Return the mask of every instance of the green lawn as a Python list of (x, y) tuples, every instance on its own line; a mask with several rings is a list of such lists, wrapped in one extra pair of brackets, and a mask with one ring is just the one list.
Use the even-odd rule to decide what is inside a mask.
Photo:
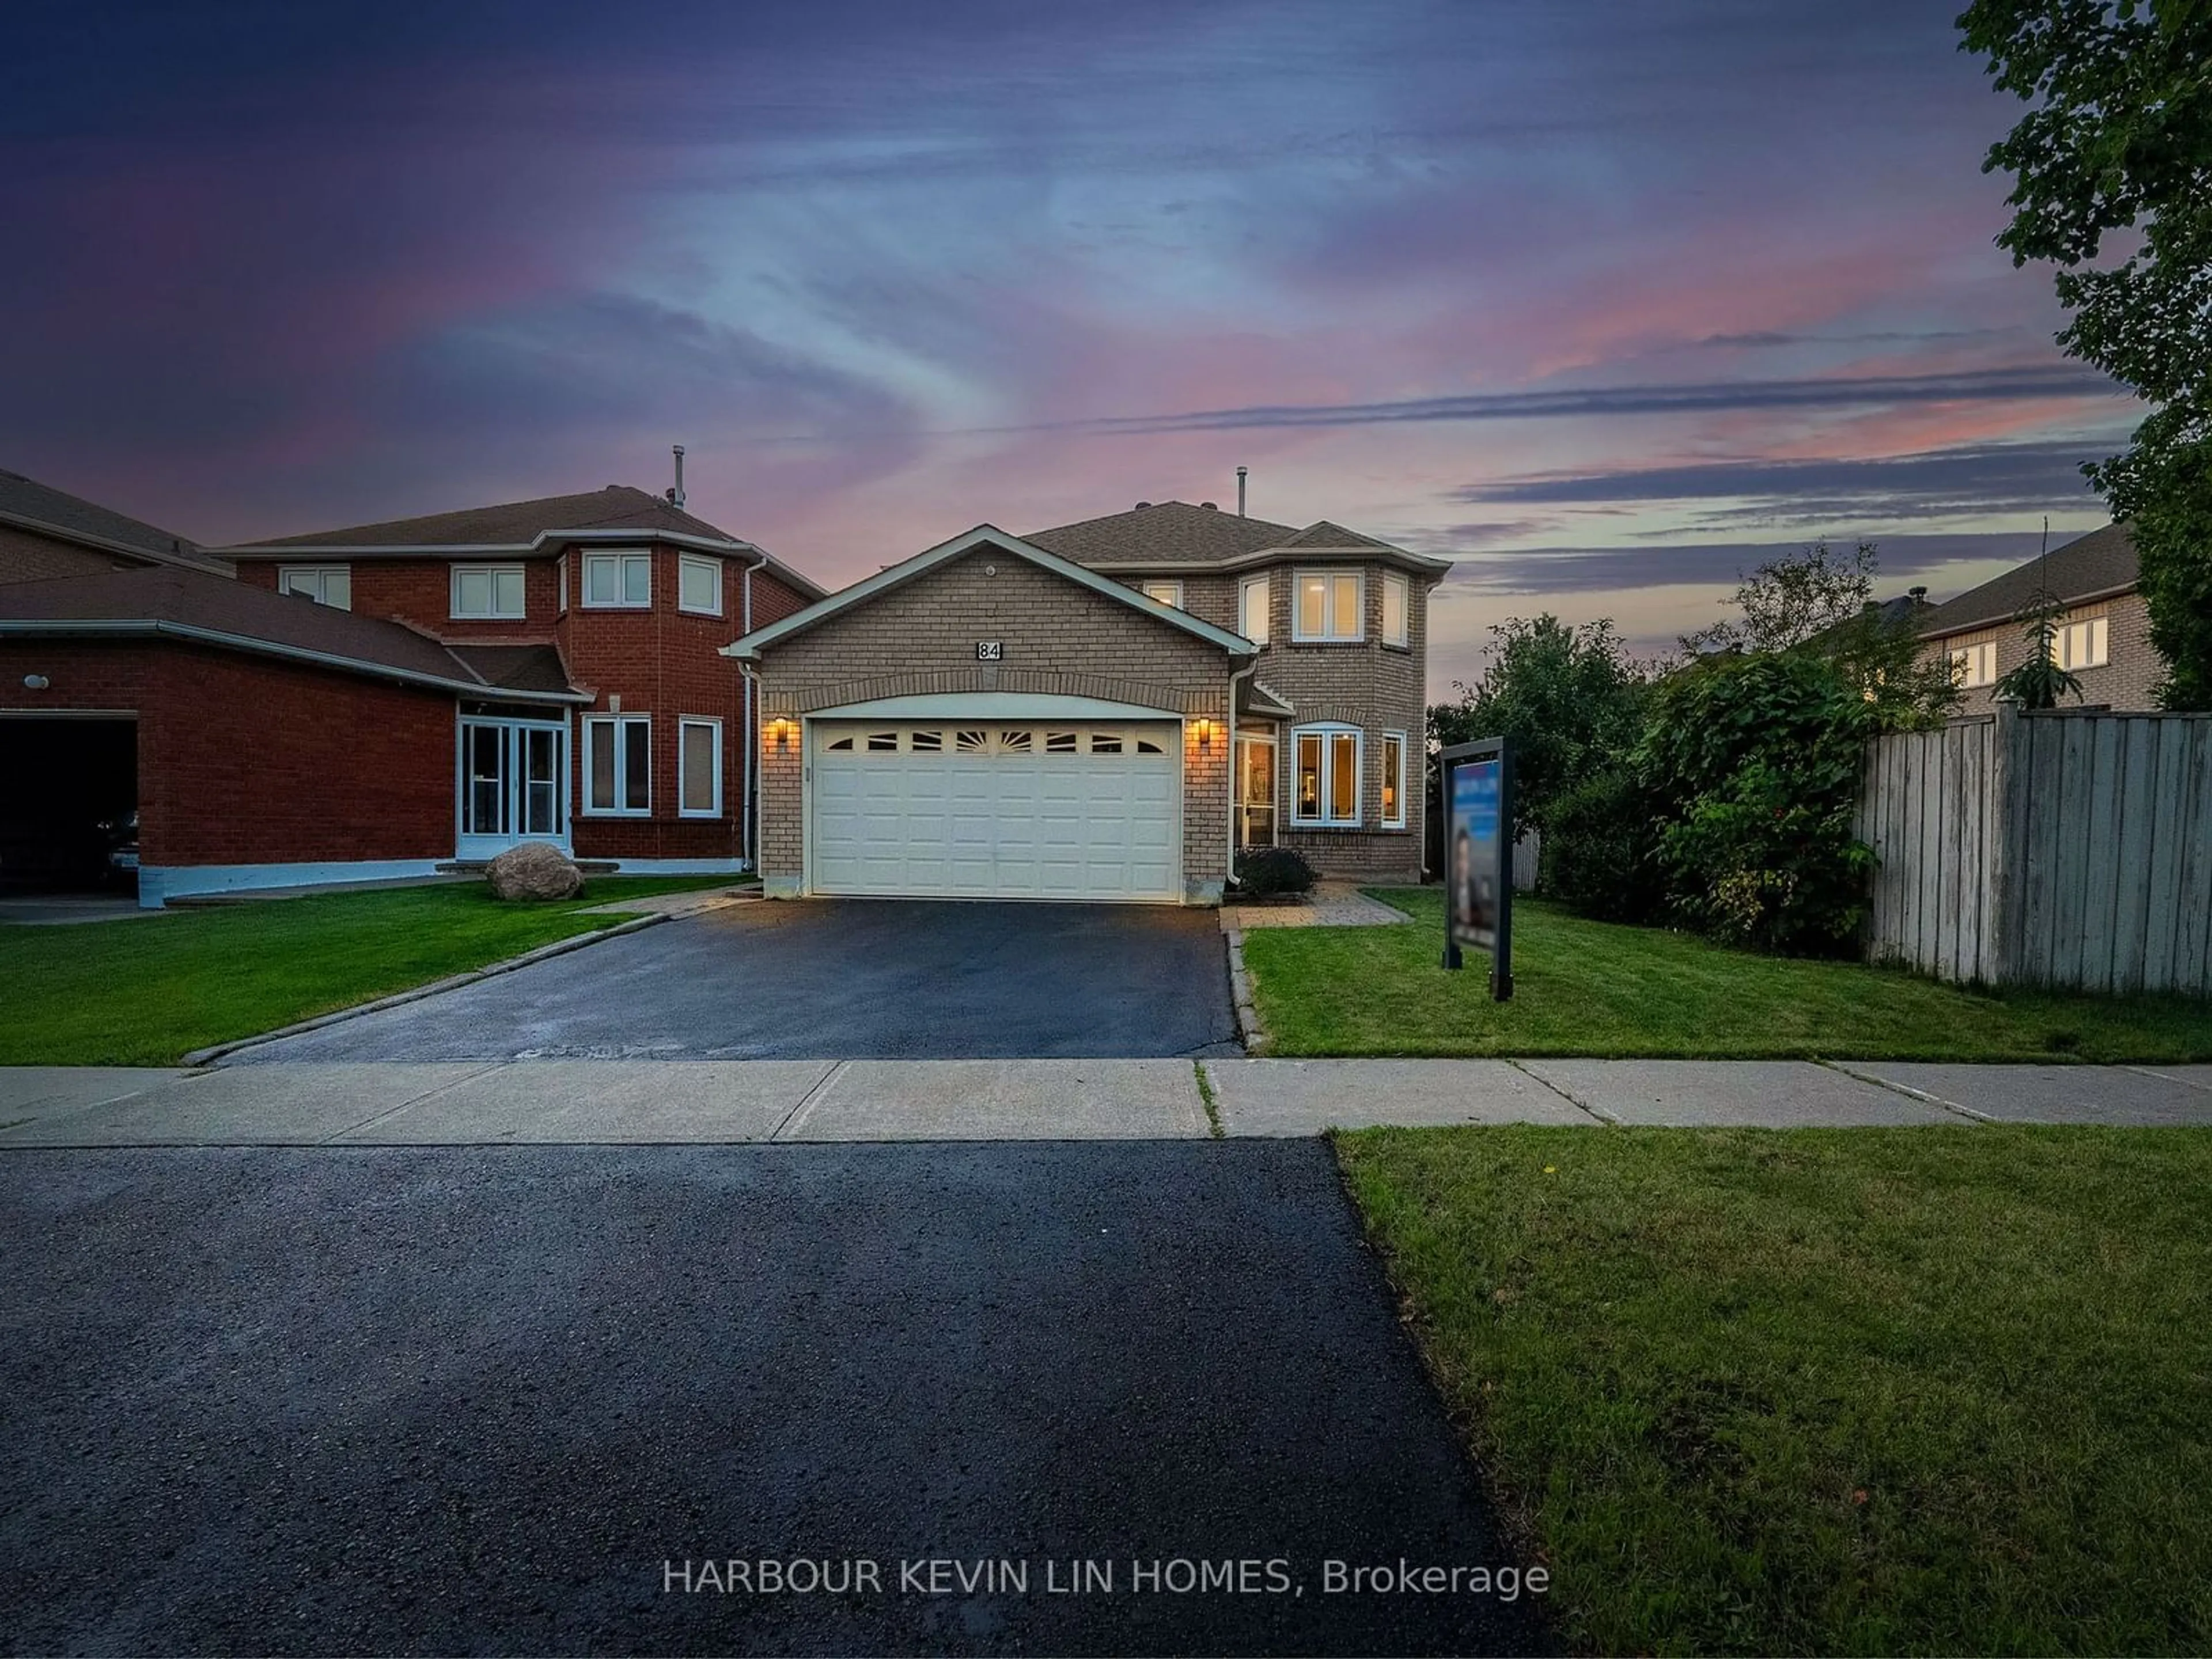
[(1571, 1645), (1587, 1652), (2212, 1652), (2212, 1130), (1965, 1127), (1790, 1132), (1516, 1128), (1369, 1131), (1338, 1138), (1340, 1160), (1445, 1395), (1525, 1553), (1553, 1570), (1553, 1611)]
[(1278, 1054), (1595, 1056), (2139, 1061), (2212, 1060), (2212, 1002), (2168, 998), (2124, 1000), (2040, 993), (1975, 994), (1898, 970), (1848, 963), (1781, 959), (1726, 949), (1687, 934), (1585, 921), (1544, 901), (1516, 900), (1514, 921), (1515, 999), (1502, 1006), (1489, 1000), (1485, 970), (1443, 971), (1441, 889), (1378, 889), (1376, 896), (1414, 916), (1414, 926), (1348, 928), (1254, 928), (1244, 934), (1244, 957), (1255, 982), (1257, 1012)]
[(649, 894), (730, 884), (724, 878), (595, 878), (579, 900), (548, 904), (501, 904), (479, 883), (390, 889), (174, 910), (153, 917), (68, 926), (0, 926), (0, 1065), (65, 1064), (173, 1065), (194, 1049), (246, 1036), (509, 957), (556, 939), (615, 925), (626, 917), (580, 914), (586, 907)]

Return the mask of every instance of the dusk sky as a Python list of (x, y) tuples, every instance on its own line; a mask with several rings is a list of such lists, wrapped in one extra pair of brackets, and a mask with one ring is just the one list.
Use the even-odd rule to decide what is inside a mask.
[(2077, 467), (2118, 447), (2136, 406), (2057, 352), (2051, 276), (1994, 248), (2008, 182), (1978, 164), (2020, 112), (1955, 46), (1952, 1), (1628, 0), (1623, 3), (811, 3), (798, 5), (13, 7), (0, 69), (0, 465), (211, 544), (629, 482), (659, 490), (683, 441), (692, 510), (837, 586), (983, 520), (1020, 532), (1169, 498), (1235, 503), (1234, 467), (1250, 466), (1252, 512), (1297, 525), (1324, 517), (1458, 561), (1432, 611), (1431, 692), (1475, 672), (1491, 623), (1547, 609), (1656, 645), (1716, 618), (1740, 568), (1817, 536), (1879, 543), (1884, 594), (1923, 582), (1942, 598), (2033, 552), (2046, 513), (2055, 541), (2105, 521)]

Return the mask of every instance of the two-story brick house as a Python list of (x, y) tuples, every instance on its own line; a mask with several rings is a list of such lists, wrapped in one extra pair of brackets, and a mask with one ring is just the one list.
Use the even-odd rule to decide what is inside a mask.
[(12, 834), (25, 848), (80, 834), (72, 818), (137, 808), (142, 903), (205, 891), (416, 875), (485, 859), (523, 841), (545, 841), (628, 872), (712, 873), (748, 867), (754, 830), (750, 691), (720, 648), (733, 633), (799, 609), (823, 590), (760, 550), (639, 489), (610, 489), (222, 549), (235, 578), (172, 566), (0, 586), (0, 755), (36, 756), (46, 776), (68, 762), (67, 787), (29, 804)]
[(769, 894), (1103, 899), (1211, 903), (1220, 899), (1237, 848), (1282, 844), (1304, 850), (1322, 869), (1411, 881), (1420, 871), (1426, 598), (1448, 566), (1325, 522), (1301, 529), (1170, 501), (1018, 538), (986, 524), (735, 641), (728, 649), (760, 689), (762, 773), (760, 867)]
[(2046, 594), (2063, 607), (2053, 642), (2057, 660), (2081, 681), (2082, 703), (2125, 712), (2151, 710), (2166, 668), (2150, 639), (2148, 615), (2137, 586), (2137, 556), (2126, 524), (2112, 524), (2073, 540), (1928, 611), (1918, 623), (1924, 659), (1948, 659), (1960, 690), (1962, 713), (1985, 713), (1995, 705), (1995, 686), (2004, 676), (2026, 662), (2031, 648), (2019, 615)]

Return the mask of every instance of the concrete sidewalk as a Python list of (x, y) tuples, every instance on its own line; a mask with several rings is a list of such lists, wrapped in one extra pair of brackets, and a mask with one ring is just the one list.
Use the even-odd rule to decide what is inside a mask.
[(1237, 1060), (1203, 1061), (1205, 1091), (1190, 1060), (1165, 1060), (578, 1061), (262, 1065), (191, 1073), (87, 1068), (0, 1068), (0, 1147), (158, 1146), (602, 1144), (1203, 1139), (1217, 1132), (1232, 1137), (1306, 1136), (1334, 1127), (1510, 1123), (1786, 1127), (1968, 1124), (1978, 1122), (2212, 1125), (2212, 1066), (2130, 1067), (1638, 1060)]

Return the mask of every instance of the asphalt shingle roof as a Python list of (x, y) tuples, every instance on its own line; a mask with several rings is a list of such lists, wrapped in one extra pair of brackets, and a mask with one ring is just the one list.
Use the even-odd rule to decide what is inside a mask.
[(1920, 623), (1922, 637), (1939, 637), (2010, 621), (2046, 587), (2060, 602), (2069, 604), (2133, 586), (2137, 580), (2137, 555), (2126, 525), (2116, 523), (2083, 536), (1935, 607)]
[(571, 689), (552, 646), (521, 645), (450, 647), (398, 623), (359, 615), (211, 573), (164, 566), (0, 586), (0, 627), (16, 620), (88, 625), (155, 622), (343, 659), (349, 663), (490, 689), (559, 691)]
[(1441, 570), (1448, 562), (1432, 560), (1324, 520), (1303, 528), (1223, 512), (1213, 507), (1170, 501), (1145, 505), (1129, 511), (1032, 532), (1022, 538), (1081, 565), (1157, 563), (1164, 567), (1219, 564), (1275, 549), (1330, 550), (1374, 549), (1419, 566)]
[(157, 560), (180, 559), (218, 574), (227, 574), (227, 567), (203, 553), (191, 540), (7, 470), (0, 468), (0, 514), (43, 525), (70, 536), (85, 536), (143, 552)]
[(512, 546), (527, 544), (546, 532), (605, 529), (659, 531), (722, 540), (738, 540), (725, 531), (675, 507), (662, 497), (631, 486), (611, 485), (602, 490), (494, 505), (400, 520), (378, 522), (240, 544), (243, 548)]

